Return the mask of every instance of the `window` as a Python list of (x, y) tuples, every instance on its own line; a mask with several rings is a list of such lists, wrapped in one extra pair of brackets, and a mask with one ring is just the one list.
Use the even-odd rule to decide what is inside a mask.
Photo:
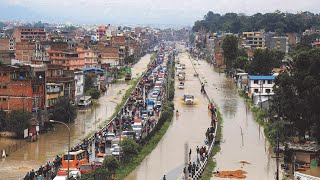
[(265, 84), (265, 80), (261, 80), (261, 84)]
[(33, 88), (33, 92), (36, 93), (40, 92), (39, 91), (39, 86), (34, 86)]
[(254, 80), (254, 84), (258, 84), (258, 80)]
[(266, 93), (270, 93), (271, 91), (271, 89), (266, 89), (265, 91)]
[(6, 101), (8, 99), (6, 98), (2, 98), (2, 101)]
[(89, 54), (87, 51), (86, 55), (88, 56)]
[(257, 93), (258, 93), (258, 89), (254, 89), (254, 92)]
[(61, 74), (61, 70), (57, 70), (56, 73), (57, 76), (60, 76)]
[(272, 80), (268, 80), (268, 84), (272, 84)]

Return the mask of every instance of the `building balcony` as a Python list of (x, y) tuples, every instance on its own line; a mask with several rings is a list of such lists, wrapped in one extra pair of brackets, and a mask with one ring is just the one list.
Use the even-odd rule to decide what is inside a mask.
[(58, 83), (63, 83), (76, 81), (74, 79), (74, 77), (65, 77), (61, 76), (63, 77), (47, 77), (47, 82)]

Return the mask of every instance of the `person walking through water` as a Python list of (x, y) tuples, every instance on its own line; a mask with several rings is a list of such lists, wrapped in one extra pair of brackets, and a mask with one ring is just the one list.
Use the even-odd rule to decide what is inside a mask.
[(201, 93), (205, 93), (205, 92), (204, 85), (205, 87), (204, 83), (201, 83)]
[(190, 148), (189, 155), (189, 160), (191, 160), (191, 156), (192, 150)]

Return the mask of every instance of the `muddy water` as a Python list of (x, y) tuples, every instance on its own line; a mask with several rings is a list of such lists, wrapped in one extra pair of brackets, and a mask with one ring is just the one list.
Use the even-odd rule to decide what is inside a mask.
[[(36, 142), (28, 144), (21, 149), (15, 152), (6, 158), (4, 159), (0, 159), (0, 179), (7, 176), (7, 179), (17, 179), (22, 177), (33, 168), (37, 168), (49, 160), (52, 160), (56, 155), (67, 151), (68, 139), (68, 132), (64, 126), (57, 124), (55, 126), (56, 131), (40, 135), (40, 139)], [(101, 124), (112, 115), (117, 104), (121, 102), (122, 96), (130, 86), (125, 82), (120, 81), (119, 84), (111, 85), (107, 92), (103, 94), (101, 98), (98, 100), (97, 105), (85, 110), (79, 110), (77, 118), (74, 123), (70, 124), (71, 130), (71, 140), (73, 146), (80, 142), (85, 137), (92, 132), (102, 126)], [(137, 78), (137, 76), (142, 74), (142, 72), (146, 69), (147, 65), (150, 61), (150, 55), (145, 55), (133, 68), (133, 78)], [(2, 139), (0, 142), (5, 142), (12, 143), (12, 140), (6, 140)]]
[[(214, 70), (205, 61), (194, 62), (194, 63), (202, 81), (207, 82), (206, 86), (206, 90), (209, 95), (216, 103), (219, 107), (220, 111), (223, 115), (223, 137), (221, 147), (221, 151), (216, 155), (217, 169), (221, 171), (226, 170), (236, 170), (241, 169), (248, 172), (246, 179), (259, 180), (269, 180), (275, 178), (276, 166), (275, 159), (271, 158), (272, 155), (270, 151), (270, 147), (264, 135), (263, 130), (256, 122), (253, 118), (253, 115), (243, 99), (237, 95), (237, 90), (231, 79), (227, 79), (224, 74), (220, 74), (218, 69)], [(243, 165), (239, 163), (241, 161), (246, 161), (252, 163), (248, 165)]]
[[(202, 81), (207, 82), (205, 89), (209, 95), (219, 107), (223, 117), (223, 138), (221, 146), (221, 151), (216, 156), (218, 170), (233, 170), (242, 169), (248, 172), (247, 179), (258, 180), (265, 180), (274, 179), (274, 174), (276, 170), (276, 166), (275, 159), (272, 160), (269, 146), (264, 136), (263, 130), (255, 121), (252, 114), (241, 97), (238, 96), (236, 88), (232, 80), (226, 78), (224, 74), (220, 74), (204, 61), (193, 62), (197, 70)], [(166, 174), (168, 180), (180, 178), (185, 159), (185, 142), (193, 151), (193, 160), (196, 145), (203, 145), (204, 133), (209, 123), (209, 119), (207, 111), (207, 101), (200, 93), (200, 84), (193, 75), (194, 73), (191, 68), (191, 63), (186, 54), (181, 54), (180, 59), (181, 63), (185, 63), (187, 67), (186, 72), (187, 76), (185, 86), (185, 90), (176, 89), (175, 105), (180, 113), (179, 119), (175, 118), (164, 137), (153, 151), (126, 179), (129, 180), (139, 180), (160, 179)], [(181, 97), (185, 91), (196, 96), (197, 105), (192, 107), (187, 107), (183, 105)], [(245, 166), (238, 163), (243, 160), (252, 164)]]
[[(155, 149), (145, 159), (125, 180), (146, 180), (161, 179), (165, 174), (168, 179), (177, 179), (180, 175), (183, 169), (184, 164), (186, 161), (186, 155), (191, 147), (192, 151), (192, 158), (195, 162), (196, 152), (196, 146), (201, 146), (204, 142), (206, 129), (209, 127), (210, 119), (207, 108), (208, 102), (206, 98), (200, 93), (200, 84), (197, 78), (193, 77), (194, 71), (190, 62), (185, 55), (180, 58), (180, 62), (186, 64), (186, 74), (185, 89), (177, 89), (179, 82), (177, 79), (175, 84), (176, 88), (174, 101), (175, 107), (179, 112), (180, 115), (175, 117), (171, 125), (166, 133)], [(195, 105), (189, 106), (185, 105), (182, 98), (185, 93), (191, 94), (195, 96)]]

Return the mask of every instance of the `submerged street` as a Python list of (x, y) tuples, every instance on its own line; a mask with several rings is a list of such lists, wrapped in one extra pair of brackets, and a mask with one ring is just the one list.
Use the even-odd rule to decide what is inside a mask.
[[(223, 117), (223, 135), (221, 145), (221, 151), (214, 157), (217, 162), (217, 166), (216, 170), (236, 170), (241, 169), (248, 172), (247, 179), (273, 179), (276, 171), (276, 160), (271, 157), (270, 149), (262, 129), (254, 119), (252, 114), (242, 98), (237, 93), (237, 89), (231, 79), (226, 78), (223, 73), (220, 74), (211, 66), (203, 60), (198, 62), (193, 60), (193, 62), (201, 80), (206, 83), (205, 88), (209, 96), (218, 106)], [(140, 179), (138, 180), (160, 179), (165, 175), (170, 179), (178, 179), (182, 178), (182, 171), (186, 161), (187, 154), (190, 148), (192, 149), (192, 161), (196, 161), (196, 145), (201, 146), (204, 144), (205, 132), (210, 123), (210, 119), (207, 108), (208, 102), (200, 92), (200, 85), (199, 80), (195, 77), (193, 68), (187, 53), (183, 53), (179, 55), (180, 63), (186, 64), (186, 73), (185, 90), (177, 89), (178, 81), (176, 78), (175, 107), (180, 112), (180, 116), (174, 118), (173, 122), (165, 135), (150, 155), (146, 157), (142, 163), (125, 180), (131, 180)], [(184, 105), (182, 98), (185, 92), (195, 96), (195, 105), (191, 106)], [(239, 161), (246, 161), (251, 164), (246, 165), (240, 164)], [(241, 137), (241, 129), (243, 134)], [(218, 179), (214, 177), (211, 179)]]
[[(40, 139), (35, 142), (29, 143), (9, 156), (0, 160), (0, 174), (4, 177), (11, 179), (17, 179), (25, 176), (26, 173), (32, 169), (37, 169), (48, 161), (50, 161), (57, 155), (67, 152), (68, 138), (68, 132), (63, 125), (55, 124), (55, 131), (43, 134), (40, 135)], [(126, 82), (121, 80), (116, 84), (112, 84), (109, 88), (100, 98), (95, 106), (91, 106), (88, 110), (79, 110), (75, 122), (70, 125), (71, 129), (71, 147), (82, 141), (87, 136), (92, 133), (101, 126), (105, 120), (109, 119), (114, 112), (117, 103), (120, 103), (125, 92), (131, 86)], [(147, 68), (151, 55), (147, 54), (141, 58), (139, 62), (132, 67), (132, 77), (135, 79), (139, 77)], [(15, 142), (15, 140), (1, 139), (0, 137), (0, 145), (5, 143), (10, 144)]]

